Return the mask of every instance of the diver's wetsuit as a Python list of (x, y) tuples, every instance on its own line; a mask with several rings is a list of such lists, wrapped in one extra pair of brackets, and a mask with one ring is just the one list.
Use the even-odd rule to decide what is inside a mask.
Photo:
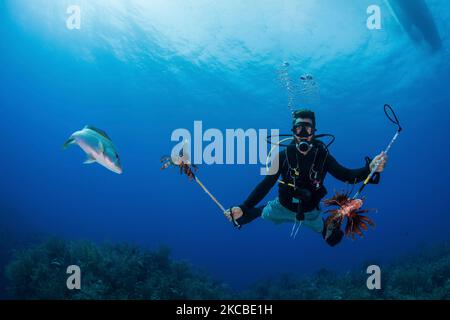
[[(243, 204), (239, 205), (243, 212), (243, 216), (236, 220), (241, 225), (246, 224), (261, 216), (264, 206), (259, 207), (255, 207), (268, 193), (280, 177), (284, 183), (279, 183), (278, 195), (281, 205), (296, 214), (298, 220), (303, 220), (304, 213), (315, 209), (320, 210), (319, 204), (321, 200), (328, 192), (322, 184), (328, 171), (332, 176), (341, 181), (352, 184), (360, 182), (366, 178), (370, 172), (370, 159), (366, 157), (366, 165), (358, 169), (348, 169), (339, 164), (335, 159), (328, 151), (324, 144), (316, 139), (313, 147), (305, 156), (296, 149), (295, 144), (291, 144), (279, 153), (279, 164), (278, 168), (275, 172), (272, 165), (272, 175), (267, 175), (255, 188)], [(336, 244), (342, 239), (342, 231), (336, 230), (337, 233), (328, 238), (327, 241), (331, 246)], [(370, 183), (378, 183), (380, 174), (376, 173), (372, 178)], [(287, 184), (295, 185), (295, 188), (289, 185)]]

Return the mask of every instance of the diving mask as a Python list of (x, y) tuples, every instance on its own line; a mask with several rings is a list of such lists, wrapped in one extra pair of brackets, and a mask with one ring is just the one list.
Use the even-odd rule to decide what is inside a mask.
[(294, 125), (292, 130), (295, 136), (299, 137), (300, 138), (308, 138), (313, 135), (315, 131), (316, 131), (314, 127), (311, 123), (307, 122), (300, 121), (296, 121)]

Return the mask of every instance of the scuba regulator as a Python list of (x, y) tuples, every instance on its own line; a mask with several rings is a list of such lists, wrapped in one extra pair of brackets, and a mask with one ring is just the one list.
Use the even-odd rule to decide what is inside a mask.
[(310, 141), (316, 130), (314, 124), (311, 122), (301, 121), (301, 118), (294, 118), (294, 121), (292, 131), (294, 135), (294, 139), (297, 150), (303, 153), (307, 152), (313, 147), (313, 143)]

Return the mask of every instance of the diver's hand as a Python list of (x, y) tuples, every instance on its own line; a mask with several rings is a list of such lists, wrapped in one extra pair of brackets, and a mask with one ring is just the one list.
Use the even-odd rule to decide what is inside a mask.
[(233, 219), (236, 220), (242, 217), (243, 213), (242, 209), (239, 207), (232, 207), (231, 210), (232, 211), (230, 214), (230, 209), (226, 210), (224, 213), (225, 216), (231, 223)]
[(372, 171), (374, 168), (378, 160), (380, 160), (380, 161), (376, 170), (376, 172), (381, 172), (383, 171), (388, 159), (388, 157), (383, 151), (372, 160), (370, 164), (370, 170)]

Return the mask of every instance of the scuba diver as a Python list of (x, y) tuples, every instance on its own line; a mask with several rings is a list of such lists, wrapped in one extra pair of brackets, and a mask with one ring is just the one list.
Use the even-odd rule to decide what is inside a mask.
[[(366, 165), (358, 169), (348, 169), (338, 163), (328, 150), (328, 145), (318, 139), (321, 135), (316, 135), (316, 124), (315, 113), (310, 110), (302, 109), (294, 112), (292, 126), (293, 138), (291, 143), (275, 157), (267, 175), (255, 188), (243, 203), (225, 211), (224, 215), (238, 227), (249, 223), (259, 217), (277, 223), (290, 222), (301, 223), (316, 232), (321, 234), (328, 245), (335, 246), (341, 241), (344, 234), (339, 225), (331, 224), (326, 225), (320, 214), (320, 201), (328, 193), (323, 184), (326, 174), (330, 173), (335, 178), (346, 183), (355, 184), (364, 180), (374, 168), (375, 174), (370, 178), (369, 183), (377, 184), (387, 161), (387, 156), (383, 151), (372, 160), (366, 156)], [(278, 197), (262, 206), (257, 206), (269, 192), (278, 180)]]

